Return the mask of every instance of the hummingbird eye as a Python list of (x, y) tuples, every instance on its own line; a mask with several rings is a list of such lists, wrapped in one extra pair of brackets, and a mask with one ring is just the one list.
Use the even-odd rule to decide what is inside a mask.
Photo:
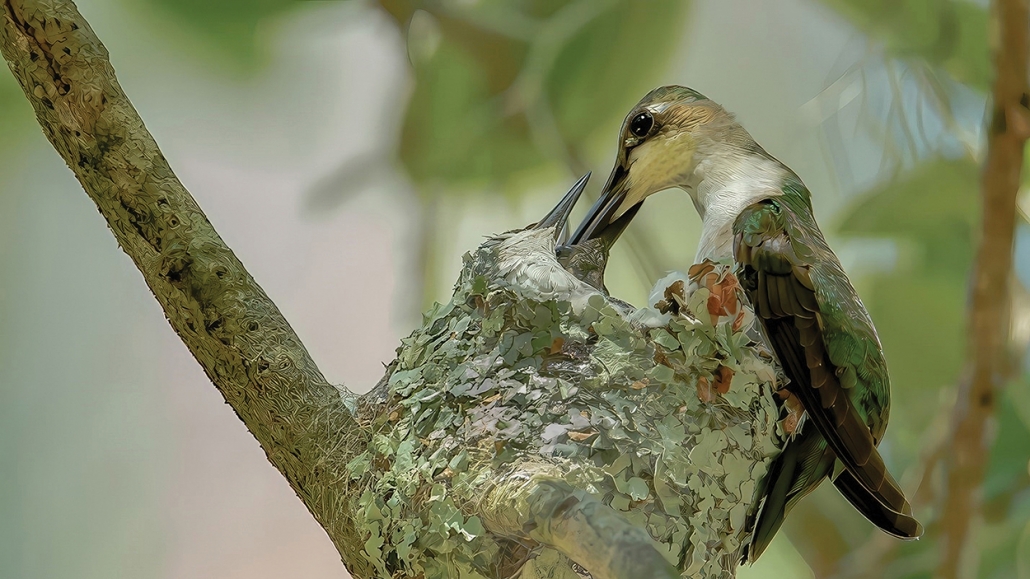
[(650, 112), (644, 111), (633, 117), (629, 124), (629, 129), (632, 134), (637, 137), (640, 138), (646, 137), (654, 126), (654, 120)]

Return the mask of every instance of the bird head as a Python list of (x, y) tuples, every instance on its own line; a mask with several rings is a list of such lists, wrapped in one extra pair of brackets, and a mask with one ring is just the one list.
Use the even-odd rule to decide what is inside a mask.
[(603, 280), (609, 251), (615, 240), (611, 235), (612, 229), (577, 244), (561, 242), (565, 238), (568, 217), (587, 184), (591, 173), (586, 173), (540, 221), (523, 229), (510, 231), (490, 239), (483, 245), (495, 252), (496, 275), (505, 278), (509, 284), (528, 288), (542, 299), (550, 299), (557, 296), (575, 297), (597, 292), (607, 295)]
[(715, 149), (740, 141), (753, 141), (725, 109), (698, 92), (682, 86), (664, 86), (651, 91), (627, 115), (621, 129), (615, 166), (598, 200), (570, 240), (573, 245), (603, 235), (614, 242), (646, 197), (666, 189), (688, 186), (699, 162)]
[(528, 230), (542, 231), (547, 230), (556, 245), (565, 231), (570, 214), (575, 205), (588, 183), (591, 173), (587, 171), (572, 187), (555, 206), (538, 222), (526, 228)]
[(587, 247), (562, 245), (561, 258), (557, 247), (564, 236), (567, 220), (576, 202), (582, 193), (589, 177), (589, 173), (580, 179), (550, 211), (538, 222), (522, 229), (514, 230), (489, 238), (479, 249), (489, 252), (492, 257), (484, 262), (490, 265), (491, 270), (475, 273), (484, 275), (489, 279), (502, 279), (507, 286), (518, 288), (528, 297), (541, 300), (558, 299), (575, 299), (597, 293), (597, 289), (577, 275), (576, 268), (565, 269), (563, 261), (574, 258), (578, 261), (598, 262), (594, 269), (600, 268), (603, 273), (603, 263), (607, 258), (607, 251), (584, 251), (595, 247), (603, 237), (593, 240)]

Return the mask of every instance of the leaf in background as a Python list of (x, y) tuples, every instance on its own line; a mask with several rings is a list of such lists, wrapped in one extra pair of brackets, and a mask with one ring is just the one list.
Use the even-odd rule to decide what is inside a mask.
[[(579, 0), (572, 2), (485, 3), (462, 9), (425, 8), (435, 21), (440, 38), (431, 55), (420, 49), (413, 52), (416, 86), (407, 109), (399, 155), (413, 180), (420, 183), (437, 183), (445, 190), (506, 186), (519, 174), (553, 165), (574, 165), (582, 141), (595, 129), (618, 122), (633, 101), (650, 88), (658, 71), (667, 63), (689, 3), (667, 0), (648, 4), (622, 1)], [(493, 25), (501, 9), (520, 22), (517, 34), (506, 34)], [(402, 2), (381, 2), (390, 14), (404, 26), (413, 20)]]
[[(400, 145), (400, 157), (412, 178), (418, 182), (441, 181), (448, 185), (488, 182), (497, 173), (505, 174), (538, 164), (543, 160), (529, 147), (526, 126), (518, 117), (505, 117), (500, 96), (516, 77), (525, 51), (525, 43), (482, 28), (466, 20), (420, 12), (410, 23), (417, 24), (432, 19), (440, 37), (431, 54), (412, 54), (416, 85), (408, 104)], [(416, 40), (413, 31), (409, 36), (409, 44)]]
[(649, 2), (620, 2), (594, 19), (570, 40), (558, 56), (551, 71), (547, 75), (547, 90), (560, 130), (567, 140), (576, 141), (587, 138), (599, 129), (608, 129), (607, 124), (619, 123), (632, 106), (648, 91), (655, 87), (683, 35), (687, 16), (691, 3), (680, 0), (654, 0)]
[(1008, 578), (1017, 576), (1021, 555), (1021, 538), (1030, 510), (1030, 475), (1027, 471), (1027, 465), (1030, 460), (1030, 431), (1016, 414), (1008, 394), (1015, 388), (1027, 388), (1028, 376), (1007, 385), (1006, 393), (1001, 394), (997, 410), (996, 432), (982, 488), (984, 504), (982, 509), (984, 522), (978, 543), (981, 547), (979, 576), (987, 578)]
[(920, 276), (936, 277), (941, 276), (961, 277), (963, 287), (974, 253), (974, 233), (978, 224), (979, 207), (978, 200), (978, 167), (969, 159), (952, 160), (939, 159), (925, 162), (897, 180), (873, 190), (854, 206), (841, 212), (844, 216), (837, 231), (846, 236), (879, 236), (905, 239), (915, 244), (919, 250), (914, 266)]
[(883, 43), (888, 54), (904, 59), (918, 59), (940, 68), (950, 74), (953, 79), (986, 93), (991, 73), (989, 64), (988, 25), (986, 9), (969, 0), (822, 0), (825, 4), (835, 9), (861, 30), (874, 39)]
[(1025, 375), (1023, 379), (1013, 383), (1006, 391), (1006, 395), (1013, 406), (1013, 409), (1022, 421), (1025, 426), (1030, 430), (1030, 380)]
[(13, 76), (4, 73), (0, 75), (0, 128), (0, 148), (8, 146), (14, 146), (19, 143), (22, 136), (34, 129), (38, 132), (38, 127), (34, 121), (33, 114), (31, 106), (25, 98), (23, 92), (15, 81)]
[(1017, 568), (1017, 579), (1030, 579), (1030, 521), (1028, 521), (1022, 532), (1016, 549), (1017, 557), (1016, 570)]
[[(983, 487), (984, 500), (987, 504), (985, 511), (993, 510), (1002, 514), (1007, 512), (1011, 495), (1016, 491), (1030, 487), (1030, 474), (1027, 470), (1027, 466), (1030, 461), (1030, 430), (1018, 414), (1008, 393), (998, 395), (1002, 401), (997, 410), (997, 434), (991, 450)], [(1013, 382), (1007, 386), (1008, 390), (1024, 390), (1030, 387), (1030, 377), (1025, 376), (1021, 379)], [(1003, 501), (1003, 505), (989, 505), (997, 501)]]
[(294, 8), (306, 0), (135, 0), (146, 4), (151, 4), (159, 11), (171, 15), (181, 23), (201, 33), (212, 45), (220, 48), (238, 64), (245, 67), (253, 66), (258, 59), (258, 46), (254, 38), (259, 22)]
[(973, 257), (973, 239), (978, 212), (977, 187), (978, 170), (971, 160), (949, 160), (928, 161), (894, 181), (875, 190), (851, 208), (844, 210), (839, 232), (845, 236), (886, 237), (909, 249), (905, 265), (888, 272), (872, 274), (861, 281), (867, 289), (862, 295), (880, 334), (892, 376), (892, 429), (898, 440), (918, 441), (921, 430), (933, 417), (937, 406), (925, 403), (927, 395), (936, 398), (938, 388), (956, 383), (964, 360), (965, 331), (966, 282)]
[(491, 82), (489, 67), (456, 44), (451, 37), (444, 36), (430, 61), (416, 67), (417, 84), (408, 106), (400, 147), (400, 158), (416, 182), (443, 181), (445, 186), (484, 184), (538, 164), (544, 160), (531, 145), (524, 118), (503, 115), (502, 101)]

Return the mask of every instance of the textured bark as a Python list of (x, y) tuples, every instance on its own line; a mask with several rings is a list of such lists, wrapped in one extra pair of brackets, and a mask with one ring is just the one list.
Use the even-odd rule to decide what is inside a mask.
[(133, 259), (177, 334), (265, 451), (269, 460), (285, 477), (337, 545), (353, 530), (338, 499), (347, 483), (336, 476), (349, 459), (340, 440), (325, 433), (361, 438), (362, 434), (343, 403), (340, 391), (325, 380), (282, 314), (223, 241), (175, 175), (116, 80), (105, 48), (70, 1), (3, 0), (0, 9), (0, 49), (33, 107), (43, 131), (99, 209), (123, 250)]
[(1027, 0), (993, 0), (992, 5), (992, 30), (996, 31), (994, 53), (995, 77), (992, 86), (993, 107), (987, 132), (987, 153), (981, 177), (981, 236), (972, 277), (968, 327), (969, 344), (967, 368), (960, 384), (953, 417), (954, 426), (948, 446), (952, 449), (946, 460), (947, 484), (941, 519), (941, 557), (936, 575), (948, 579), (975, 574), (976, 560), (971, 548), (970, 531), (980, 517), (980, 490), (992, 440), (990, 434), (998, 395), (1012, 373), (1011, 353), (1008, 342), (1010, 317), (1009, 279), (1012, 272), (1012, 256), (1016, 214), (1016, 197), (1019, 190), (1025, 143), (1030, 133), (1030, 91), (1028, 84), (1030, 10)]
[(354, 577), (577, 577), (584, 566), (596, 578), (641, 579), (677, 577), (673, 564), (693, 577), (733, 577), (743, 541), (742, 526), (761, 476), (780, 444), (770, 356), (748, 340), (743, 310), (728, 314), (712, 288), (673, 279), (666, 296), (675, 314), (630, 312), (569, 275), (556, 261), (552, 234), (505, 235), (491, 239), (468, 258), (452, 302), (427, 313), (425, 324), (406, 339), (380, 385), (363, 398), (328, 384), (283, 316), (221, 239), (173, 172), (117, 82), (103, 46), (70, 0), (0, 0), (0, 49), (32, 105), (43, 131), (97, 206), (124, 251), (133, 259), (177, 334), (334, 543)]

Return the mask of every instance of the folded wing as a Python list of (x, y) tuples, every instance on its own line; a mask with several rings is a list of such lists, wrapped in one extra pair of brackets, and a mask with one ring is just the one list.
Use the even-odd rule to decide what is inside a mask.
[[(852, 505), (881, 529), (897, 537), (914, 538), (921, 534), (922, 528), (911, 515), (911, 508), (899, 486), (887, 470), (877, 448), (870, 425), (880, 418), (861, 415), (855, 402), (868, 387), (869, 371), (860, 364), (874, 347), (879, 355), (879, 347), (870, 323), (867, 333), (871, 340), (857, 331), (842, 331), (838, 326), (843, 314), (827, 302), (829, 297), (847, 298), (854, 292), (834, 257), (824, 264), (814, 259), (816, 253), (796, 239), (798, 227), (791, 227), (791, 207), (774, 199), (767, 199), (745, 209), (735, 222), (734, 256), (738, 266), (738, 275), (767, 338), (790, 381), (788, 387), (804, 405), (810, 420), (846, 470), (835, 484)], [(846, 319), (849, 324), (867, 323), (863, 309), (860, 319)], [(817, 291), (817, 282), (830, 286), (825, 292)], [(821, 244), (825, 244), (813, 223), (811, 228)]]

